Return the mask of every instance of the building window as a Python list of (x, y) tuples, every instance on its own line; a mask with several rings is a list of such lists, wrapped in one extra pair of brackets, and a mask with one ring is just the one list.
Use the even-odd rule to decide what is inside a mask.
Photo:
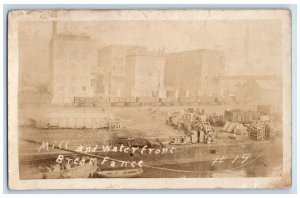
[(82, 88), (82, 91), (86, 91), (86, 87), (84, 85)]

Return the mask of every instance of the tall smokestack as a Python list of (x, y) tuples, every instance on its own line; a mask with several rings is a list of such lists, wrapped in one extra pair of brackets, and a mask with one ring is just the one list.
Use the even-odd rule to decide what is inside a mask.
[(52, 26), (53, 24), (52, 30), (52, 35), (54, 38), (57, 34), (57, 22), (55, 21), (53, 21), (53, 22)]

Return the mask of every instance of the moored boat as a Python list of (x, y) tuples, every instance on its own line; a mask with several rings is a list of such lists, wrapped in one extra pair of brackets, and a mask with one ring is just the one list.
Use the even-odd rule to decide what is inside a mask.
[(136, 177), (142, 174), (143, 173), (143, 169), (141, 168), (133, 168), (129, 169), (122, 169), (104, 170), (100, 170), (95, 173), (100, 177), (113, 178), (127, 178)]
[(43, 174), (43, 178), (46, 179), (50, 179), (69, 178), (88, 178), (93, 176), (97, 169), (98, 168), (97, 165), (96, 165), (88, 163), (87, 164), (81, 165), (68, 169), (58, 170), (54, 170), (50, 172), (44, 172)]

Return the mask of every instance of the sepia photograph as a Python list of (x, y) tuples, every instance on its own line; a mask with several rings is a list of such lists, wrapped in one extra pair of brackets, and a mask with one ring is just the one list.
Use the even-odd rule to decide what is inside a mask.
[(291, 186), (291, 24), (290, 10), (191, 10), (17, 10), (9, 12), (8, 29), (8, 117), (9, 185), (13, 189), (97, 189), (224, 188), (287, 188)]

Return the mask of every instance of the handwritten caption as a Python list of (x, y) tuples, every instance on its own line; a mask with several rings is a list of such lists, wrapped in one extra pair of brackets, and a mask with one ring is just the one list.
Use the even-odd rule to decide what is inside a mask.
[[(92, 154), (98, 152), (103, 152), (107, 154), (108, 152), (121, 153), (128, 153), (132, 157), (135, 153), (139, 153), (142, 155), (158, 155), (173, 154), (176, 149), (175, 147), (167, 148), (148, 148), (148, 145), (141, 148), (137, 147), (132, 147), (124, 146), (122, 143), (120, 146), (102, 145), (102, 151), (101, 146), (97, 145), (91, 146), (86, 146), (80, 145), (76, 146), (75, 153)], [(97, 157), (90, 157), (88, 160), (84, 157), (76, 157), (74, 158), (63, 155), (59, 155), (56, 159), (56, 163), (61, 164), (65, 163), (75, 165), (83, 165), (87, 163), (94, 165), (97, 161)], [(109, 162), (111, 167), (116, 167), (116, 163), (120, 163), (120, 167), (126, 167), (129, 165), (134, 168), (135, 166), (142, 167), (143, 165), (143, 160), (135, 161), (129, 161), (131, 162), (116, 159), (106, 156), (104, 156), (99, 164), (103, 165)], [(68, 150), (68, 141), (50, 144), (49, 142), (42, 142), (37, 152), (41, 152), (44, 150), (48, 151), (49, 149), (53, 149), (57, 147), (63, 150)]]
[[(233, 164), (238, 162), (236, 161), (240, 161), (240, 163), (241, 165), (245, 163), (252, 155), (250, 153), (246, 153), (242, 155), (236, 155), (232, 161), (230, 162)], [(218, 156), (214, 159), (216, 160), (213, 160), (211, 165), (214, 166), (216, 164), (221, 164), (227, 159), (224, 156), (220, 157), (222, 156)]]

